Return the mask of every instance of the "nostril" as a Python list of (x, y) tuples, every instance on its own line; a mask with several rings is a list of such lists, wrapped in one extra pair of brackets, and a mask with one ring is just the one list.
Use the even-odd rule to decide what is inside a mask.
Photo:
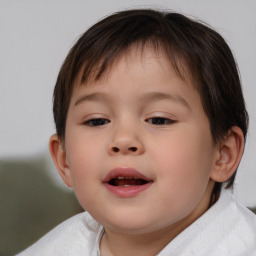
[(130, 152), (130, 153), (133, 152), (137, 152), (138, 150), (138, 148), (136, 147), (129, 147), (125, 149), (122, 149), (122, 146), (121, 148), (117, 147), (113, 147), (111, 148), (112, 152), (116, 153), (121, 152), (127, 153)]
[(115, 147), (113, 147), (113, 151), (115, 152), (119, 152), (119, 148)]

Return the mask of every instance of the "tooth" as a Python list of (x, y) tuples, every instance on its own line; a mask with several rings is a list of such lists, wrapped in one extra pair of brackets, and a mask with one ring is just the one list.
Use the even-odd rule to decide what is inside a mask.
[(128, 177), (119, 176), (116, 178), (120, 180), (123, 179), (136, 179), (133, 177)]

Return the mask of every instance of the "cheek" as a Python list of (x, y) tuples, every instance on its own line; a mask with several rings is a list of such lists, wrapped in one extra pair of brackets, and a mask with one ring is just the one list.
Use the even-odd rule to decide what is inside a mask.
[(99, 173), (99, 165), (100, 163), (99, 158), (103, 151), (103, 150), (99, 145), (100, 142), (96, 139), (93, 139), (88, 137), (75, 135), (71, 137), (73, 139), (67, 139), (67, 160), (72, 177), (73, 181), (74, 187), (76, 194), (81, 191), (88, 190), (97, 180)]
[(102, 143), (100, 145), (100, 139), (96, 136), (92, 136), (86, 135), (88, 134), (84, 132), (82, 127), (77, 127), (79, 128), (74, 128), (69, 130), (69, 135), (66, 139), (67, 159), (69, 162), (69, 164), (72, 168), (74, 170), (80, 169), (80, 167), (84, 168), (93, 163), (97, 160), (98, 155), (99, 157), (99, 153), (102, 149), (100, 148)]
[(202, 186), (202, 182), (207, 184), (209, 177), (212, 164), (211, 156), (212, 154), (211, 140), (206, 136), (201, 136), (201, 134), (195, 130), (194, 132), (185, 132), (175, 133), (168, 139), (163, 140), (159, 140), (158, 146), (155, 150), (154, 154), (157, 155), (157, 164), (159, 168), (160, 176), (174, 186), (178, 190), (186, 188), (187, 191), (196, 190), (197, 188)]
[(203, 140), (200, 140), (199, 137), (191, 137), (182, 135), (184, 136), (175, 136), (176, 139), (171, 142), (173, 143), (167, 143), (163, 141), (162, 147), (158, 146), (157, 160), (158, 158), (156, 167), (159, 175), (158, 177), (161, 188), (159, 186), (158, 190), (161, 191), (161, 195), (160, 199), (163, 210), (167, 215), (174, 212), (178, 212), (177, 218), (186, 217), (199, 203), (204, 194), (209, 181), (209, 177), (211, 168), (211, 161), (210, 157), (211, 153), (210, 147), (206, 147)]
[(70, 153), (68, 157), (69, 162), (69, 166), (73, 182), (73, 186), (74, 192), (80, 204), (85, 210), (89, 209), (94, 204), (93, 200), (98, 192), (97, 189), (100, 186), (97, 186), (99, 179), (97, 170), (99, 169), (97, 163), (99, 162), (97, 155), (93, 149), (89, 147), (84, 147), (80, 145), (75, 145), (74, 147), (70, 147), (74, 150), (70, 150)]

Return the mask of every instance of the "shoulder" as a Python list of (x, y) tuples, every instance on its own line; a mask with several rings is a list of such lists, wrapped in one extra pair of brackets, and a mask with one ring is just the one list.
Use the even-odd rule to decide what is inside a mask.
[(29, 248), (17, 255), (18, 256), (31, 256), (35, 255), (40, 256), (52, 255), (59, 256), (72, 255), (76, 256), (85, 255), (90, 255), (94, 249), (97, 240), (102, 230), (102, 226), (95, 221), (88, 213), (84, 212), (73, 217), (65, 221), (56, 227), (44, 236)]
[(216, 244), (216, 251), (222, 252), (229, 253), (229, 255), (245, 255), (256, 256), (256, 215), (253, 213), (236, 199), (236, 197), (229, 191), (224, 190), (222, 197), (217, 208), (218, 212), (215, 213), (219, 215), (218, 216), (216, 226), (218, 228), (217, 230), (222, 236), (222, 240), (220, 237), (220, 242), (218, 246)]
[(166, 247), (159, 255), (163, 256), (170, 255), (190, 256), (194, 255), (201, 256), (210, 256), (229, 255), (236, 256), (241, 255), (256, 256), (256, 215), (254, 214), (239, 202), (230, 191), (222, 190), (221, 196), (217, 202), (206, 212), (198, 219), (167, 245)]
[(209, 238), (216, 241), (214, 242), (210, 242), (212, 246), (212, 252), (208, 255), (249, 255), (251, 256), (256, 255), (256, 215), (254, 214), (248, 209), (238, 201), (231, 191), (222, 189), (220, 200), (211, 208), (206, 213), (205, 220), (208, 222), (209, 228), (206, 233), (208, 237), (208, 244), (209, 242)]
[(252, 245), (255, 251), (255, 256), (256, 254), (256, 215), (242, 204), (232, 195), (232, 200), (234, 205), (231, 209), (231, 214), (233, 213), (236, 217), (236, 221), (233, 226), (233, 230), (237, 231), (237, 234), (240, 240), (244, 241), (244, 244), (248, 246)]

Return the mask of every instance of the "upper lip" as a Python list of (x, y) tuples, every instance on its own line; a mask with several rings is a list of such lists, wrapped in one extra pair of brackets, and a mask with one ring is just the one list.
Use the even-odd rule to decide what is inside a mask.
[(118, 178), (129, 178), (140, 179), (144, 180), (148, 182), (152, 181), (153, 180), (144, 175), (135, 169), (131, 167), (118, 167), (113, 169), (109, 172), (107, 174), (103, 180), (103, 183), (107, 183), (110, 182), (111, 179)]

